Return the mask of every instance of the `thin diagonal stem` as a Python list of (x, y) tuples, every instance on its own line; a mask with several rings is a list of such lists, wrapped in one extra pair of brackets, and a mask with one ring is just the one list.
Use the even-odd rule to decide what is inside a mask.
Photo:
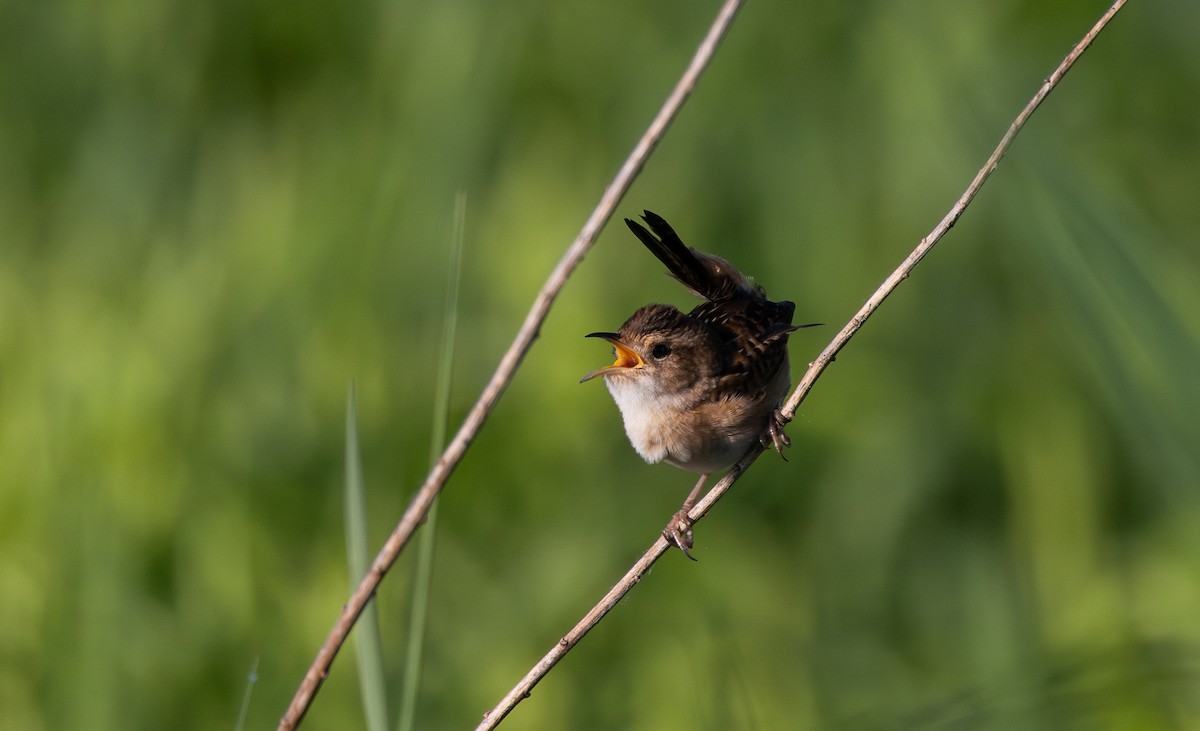
[(995, 170), (1026, 122), (1108, 23), (1125, 4), (1126, 0), (1117, 0), (1057, 66), (1011, 124), (995, 149), (963, 193), (945, 216), (871, 296), (856, 314), (812, 363), (785, 404), (783, 410), (784, 417), (790, 420), (819, 377), (842, 349), (878, 307), (910, 274), (915, 267), (956, 223), (986, 181)]
[[(1056, 68), (1013, 122), (994, 151), (947, 215), (918, 245), (867, 301), (860, 310), (811, 364), (784, 406), (784, 418), (791, 420), (797, 407), (811, 390), (818, 377), (874, 311), (957, 221), (1000, 161), (1027, 120), (1127, 0), (1117, 0)], [(494, 728), (532, 689), (607, 613), (613, 609), (669, 547), (665, 539), (660, 537), (608, 592), (526, 675), (491, 712), (486, 713), (477, 731)], [(756, 444), (690, 511), (689, 518), (698, 523), (764, 450)]]
[(337, 654), (368, 600), (426, 515), (435, 498), (462, 458), (506, 388), (537, 335), (551, 306), (571, 274), (594, 244), (598, 235), (695, 87), (744, 0), (726, 0), (713, 23), (675, 87), (606, 190), (577, 237), (558, 264), (537, 296), (522, 326), (481, 395), (457, 433), (433, 468), (357, 588), (346, 602), (340, 615), (306, 673), (278, 726), (281, 731), (296, 729), (328, 674)]

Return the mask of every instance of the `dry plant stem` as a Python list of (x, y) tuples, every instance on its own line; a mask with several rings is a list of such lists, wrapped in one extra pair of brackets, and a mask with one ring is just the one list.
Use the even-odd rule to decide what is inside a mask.
[(532, 344), (551, 306), (570, 275), (593, 245), (599, 233), (692, 91), (744, 0), (727, 0), (682, 76), (652, 122), (605, 191), (590, 217), (539, 293), (521, 328), (474, 407), (428, 476), (357, 588), (345, 604), (339, 617), (308, 670), (278, 726), (281, 731), (297, 728), (329, 671), (335, 657), (366, 604), (401, 551), (424, 519), (434, 500), (480, 430)]
[(1007, 151), (1029, 118), (1124, 4), (1127, 0), (1117, 0), (1112, 5), (1047, 78), (1037, 92), (1018, 115), (984, 165), (977, 173), (971, 183), (942, 220), (917, 246), (902, 263), (871, 296), (856, 314), (811, 364), (782, 409), (784, 419), (790, 420), (819, 377), (849, 340), (862, 326), (879, 305), (891, 294), (942, 237), (954, 226)]
[[(1027, 120), (1127, 0), (1117, 0), (1063, 60), (1013, 122), (990, 157), (946, 216), (918, 245), (811, 364), (783, 408), (783, 419), (790, 420), (821, 374), (874, 311), (957, 221), (1000, 161)], [(477, 731), (495, 728), (569, 650), (619, 602), (668, 548), (665, 539), (659, 538), (625, 575), (587, 614), (580, 622), (547, 653), (494, 709), (486, 714)], [(698, 523), (764, 450), (756, 444), (688, 513)]]
[(486, 713), (476, 731), (496, 728), (521, 700), (528, 697), (533, 688), (581, 638), (609, 612), (633, 587), (647, 570), (668, 550), (669, 546), (665, 538), (660, 537), (650, 549), (632, 566), (621, 580), (615, 584), (599, 603), (580, 620), (573, 629), (556, 644), (501, 701), (493, 710)]

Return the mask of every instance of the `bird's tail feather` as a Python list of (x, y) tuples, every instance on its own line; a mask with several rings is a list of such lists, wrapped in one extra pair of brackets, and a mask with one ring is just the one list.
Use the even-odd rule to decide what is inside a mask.
[(694, 294), (710, 301), (723, 301), (739, 297), (762, 296), (762, 290), (723, 258), (699, 252), (685, 245), (670, 225), (660, 216), (650, 211), (645, 211), (643, 217), (651, 230), (630, 219), (625, 219), (627, 226), (668, 269), (671, 274)]

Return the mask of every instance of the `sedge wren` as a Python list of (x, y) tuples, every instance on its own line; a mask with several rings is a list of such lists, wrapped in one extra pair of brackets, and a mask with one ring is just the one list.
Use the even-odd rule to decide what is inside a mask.
[(783, 454), (782, 447), (791, 445), (778, 407), (791, 382), (786, 342), (790, 333), (804, 326), (792, 326), (794, 303), (768, 300), (765, 291), (724, 259), (688, 248), (663, 218), (647, 210), (643, 217), (650, 230), (627, 218), (627, 226), (668, 269), (671, 275), (704, 301), (687, 314), (670, 305), (652, 304), (640, 308), (615, 332), (596, 332), (585, 336), (606, 339), (615, 349), (615, 362), (585, 375), (581, 382), (602, 376), (621, 413), (628, 438), (637, 452), (649, 463), (664, 462), (701, 475), (696, 485), (663, 531), (664, 537), (690, 557), (693, 540), (689, 513), (709, 474), (735, 464), (756, 441)]

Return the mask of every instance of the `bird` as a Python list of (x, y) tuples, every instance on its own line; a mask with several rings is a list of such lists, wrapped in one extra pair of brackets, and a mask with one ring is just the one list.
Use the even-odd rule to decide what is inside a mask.
[(627, 218), (624, 223), (690, 293), (705, 300), (686, 314), (670, 304), (649, 304), (636, 310), (616, 332), (592, 332), (584, 337), (605, 339), (614, 348), (615, 362), (587, 373), (580, 383), (602, 377), (622, 416), (626, 434), (637, 453), (648, 463), (664, 462), (701, 475), (689, 495), (662, 532), (665, 539), (693, 560), (694, 537), (689, 513), (709, 475), (733, 465), (757, 442), (773, 448), (783, 457), (783, 448), (791, 445), (779, 406), (791, 383), (787, 345), (789, 334), (808, 325), (793, 325), (794, 302), (769, 300), (764, 289), (720, 256), (703, 253), (686, 245), (664, 218), (648, 210), (641, 216), (646, 226)]

